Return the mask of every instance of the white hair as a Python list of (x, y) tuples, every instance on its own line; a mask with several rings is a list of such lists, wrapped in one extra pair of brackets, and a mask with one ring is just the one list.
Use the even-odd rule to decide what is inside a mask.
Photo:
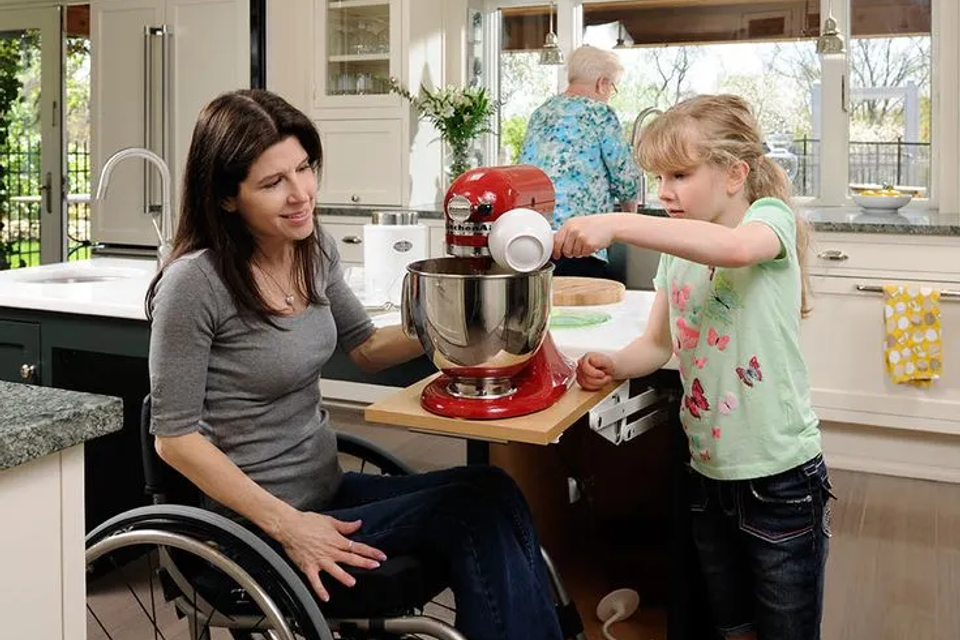
[(625, 71), (616, 53), (588, 45), (579, 46), (568, 58), (568, 82), (572, 84), (576, 82), (585, 83), (594, 83), (601, 78), (607, 78), (615, 83)]

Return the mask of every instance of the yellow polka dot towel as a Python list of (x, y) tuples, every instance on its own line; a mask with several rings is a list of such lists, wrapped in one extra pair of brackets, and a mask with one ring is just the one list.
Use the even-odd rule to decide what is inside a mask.
[(942, 359), (939, 291), (927, 287), (884, 285), (884, 311), (886, 334), (884, 353), (887, 371), (894, 383), (928, 387), (934, 381), (939, 379), (942, 367)]

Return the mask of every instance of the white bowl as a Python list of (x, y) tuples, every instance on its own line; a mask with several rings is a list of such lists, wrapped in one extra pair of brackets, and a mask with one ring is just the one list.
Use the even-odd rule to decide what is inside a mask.
[(491, 255), (496, 263), (505, 268), (524, 273), (536, 271), (548, 262), (553, 250), (553, 231), (550, 223), (544, 214), (528, 208), (518, 208), (507, 212), (496, 219), (493, 223), (488, 238)]
[(864, 211), (876, 213), (892, 213), (909, 203), (912, 198), (911, 194), (904, 194), (896, 196), (873, 196), (856, 194), (851, 197)]

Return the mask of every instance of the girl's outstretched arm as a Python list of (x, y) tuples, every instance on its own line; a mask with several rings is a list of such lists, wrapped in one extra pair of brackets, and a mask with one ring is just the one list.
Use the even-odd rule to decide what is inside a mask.
[(554, 256), (579, 257), (589, 255), (617, 241), (674, 255), (691, 261), (718, 267), (737, 268), (772, 260), (784, 251), (777, 234), (765, 224), (753, 222), (734, 228), (697, 220), (665, 218), (632, 214), (605, 214), (592, 216), (579, 216), (569, 219), (555, 235)]

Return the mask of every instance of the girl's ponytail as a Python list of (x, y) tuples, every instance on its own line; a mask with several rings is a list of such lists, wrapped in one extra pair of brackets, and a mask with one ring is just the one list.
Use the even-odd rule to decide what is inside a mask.
[[(765, 155), (761, 154), (751, 166), (751, 171), (747, 179), (748, 200), (752, 202), (764, 197), (772, 197), (780, 199), (789, 205), (792, 191), (792, 185), (785, 171), (777, 164)], [(809, 280), (807, 265), (807, 253), (810, 242), (810, 234), (808, 225), (802, 217), (795, 213), (796, 231), (796, 250), (800, 267), (801, 279), (801, 317), (806, 318), (812, 310), (808, 300)]]

